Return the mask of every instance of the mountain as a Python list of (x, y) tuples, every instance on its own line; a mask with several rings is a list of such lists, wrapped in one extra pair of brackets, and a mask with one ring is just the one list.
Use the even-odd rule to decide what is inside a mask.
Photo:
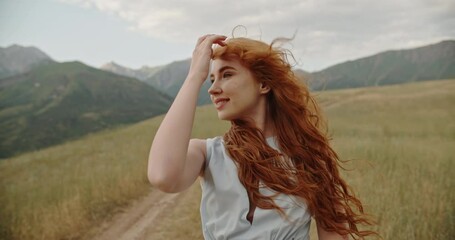
[[(169, 64), (163, 67), (159, 70), (151, 77), (145, 80), (145, 82), (169, 95), (174, 99), (187, 76), (191, 63), (191, 59), (185, 59), (187, 60), (176, 61)], [(199, 94), (198, 105), (207, 104), (211, 102), (208, 92), (210, 85), (209, 81), (205, 81), (201, 89)]]
[[(298, 78), (308, 84), (312, 90), (351, 88), (394, 84), (417, 81), (455, 78), (455, 40), (448, 40), (439, 43), (412, 49), (400, 50), (394, 50), (383, 52), (367, 57), (334, 65), (321, 71), (313, 72), (307, 72), (300, 69), (295, 69), (294, 71)], [(191, 58), (186, 60), (178, 61), (161, 67), (152, 75), (144, 81), (145, 82), (174, 98), (183, 83), (190, 68)], [(207, 81), (202, 87), (198, 104), (200, 105), (210, 103), (209, 95), (206, 93), (210, 85)]]
[(121, 76), (90, 67), (79, 62), (67, 62), (65, 63), (54, 63), (36, 68), (24, 74), (0, 80), (0, 157), (4, 158), (22, 152), (38, 149), (49, 146), (93, 132), (120, 125), (134, 123), (166, 112), (170, 105), (171, 99), (150, 86), (136, 79)]
[(455, 77), (455, 40), (449, 40), (434, 44), (412, 49), (387, 51), (371, 56), (338, 64), (318, 72), (312, 72), (309, 79), (310, 87), (314, 90), (350, 88), (394, 84), (427, 80), (447, 79)]
[[(100, 69), (121, 75), (139, 79), (145, 82), (151, 86), (168, 95), (174, 99), (187, 76), (190, 67), (191, 59), (186, 59), (188, 60), (176, 61), (164, 66), (154, 67), (149, 67), (145, 66), (140, 69), (136, 70), (125, 67), (112, 62), (103, 65)], [(207, 81), (202, 87), (199, 95), (198, 104), (199, 105), (210, 103), (210, 99), (207, 92), (210, 85)]]
[(12, 45), (6, 48), (0, 47), (0, 79), (27, 72), (35, 67), (52, 63), (55, 63), (50, 57), (40, 50), (34, 47), (24, 47), (17, 45)]
[(162, 68), (161, 66), (154, 67), (144, 66), (139, 69), (133, 69), (122, 66), (112, 61), (108, 63), (107, 63), (100, 67), (100, 69), (118, 74), (119, 75), (135, 78), (136, 78), (143, 81), (148, 78), (149, 78)]
[(295, 75), (296, 75), (298, 79), (306, 84), (308, 84), (309, 78), (310, 80), (310, 75), (311, 75), (310, 73), (301, 69), (294, 69), (293, 71)]

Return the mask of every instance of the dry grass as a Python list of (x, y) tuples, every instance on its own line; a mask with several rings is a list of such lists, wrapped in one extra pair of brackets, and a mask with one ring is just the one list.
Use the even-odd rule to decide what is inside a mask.
[[(373, 229), (379, 232), (383, 239), (452, 239), (455, 235), (455, 196), (453, 192), (455, 180), (451, 176), (454, 168), (455, 144), (455, 111), (452, 107), (455, 103), (455, 81), (440, 81), (396, 86), (336, 91), (320, 93), (318, 97), (321, 102), (328, 118), (333, 139), (333, 145), (343, 160), (350, 160), (344, 166), (350, 170), (342, 173), (362, 200), (368, 212), (374, 216), (378, 223)], [(151, 239), (200, 239), (201, 235), (199, 213), (200, 188), (196, 184), (179, 206), (170, 213), (159, 225), (155, 227), (156, 231), (150, 235)], [(315, 224), (312, 224), (310, 232), (312, 239), (317, 239)], [(193, 227), (193, 238), (186, 238), (184, 232)], [(192, 220), (187, 220), (188, 216), (192, 216)]]
[[(347, 180), (353, 187), (366, 206), (367, 211), (373, 214), (380, 223), (375, 228), (386, 239), (452, 239), (455, 235), (455, 201), (453, 176), (455, 149), (455, 80), (417, 83), (406, 85), (325, 92), (317, 95), (329, 120), (330, 130), (334, 138), (333, 145), (342, 158), (351, 160), (346, 166), (355, 170), (344, 173)], [(118, 209), (150, 191), (146, 176), (147, 155), (155, 131), (162, 120), (158, 117), (135, 125), (108, 131), (47, 149), (22, 155), (0, 162), (0, 239), (81, 239), (81, 234), (111, 215)], [(195, 184), (173, 210), (163, 217), (150, 234), (150, 239), (201, 239), (199, 212), (200, 188)], [(218, 121), (215, 113), (210, 106), (199, 108), (195, 123), (194, 136), (204, 138), (222, 134), (229, 125)]]

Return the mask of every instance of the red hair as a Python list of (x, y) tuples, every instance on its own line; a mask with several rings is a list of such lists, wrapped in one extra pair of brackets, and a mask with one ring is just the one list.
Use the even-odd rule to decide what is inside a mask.
[(370, 225), (374, 224), (365, 214), (360, 200), (355, 197), (347, 183), (341, 178), (338, 168), (340, 164), (339, 157), (329, 144), (326, 128), (316, 101), (310, 94), (307, 86), (300, 82), (294, 74), (288, 61), (286, 51), (272, 46), (276, 41), (269, 45), (260, 41), (244, 38), (233, 38), (228, 40), (226, 46), (214, 48), (212, 59), (229, 59), (236, 58), (251, 71), (255, 79), (269, 86), (271, 90), (267, 96), (267, 111), (273, 122), (276, 134), (276, 139), (281, 153), (268, 146), (262, 131), (255, 127), (253, 122), (246, 120), (233, 120), (229, 131), (224, 135), (225, 147), (237, 166), (239, 179), (247, 190), (250, 200), (255, 206), (265, 209), (276, 209), (283, 215), (283, 210), (273, 201), (273, 197), (261, 195), (259, 191), (260, 183), (277, 192), (295, 196), (305, 201), (310, 212), (322, 227), (328, 231), (334, 231), (342, 235), (350, 235), (355, 239), (377, 233), (372, 231), (359, 230), (358, 224)]

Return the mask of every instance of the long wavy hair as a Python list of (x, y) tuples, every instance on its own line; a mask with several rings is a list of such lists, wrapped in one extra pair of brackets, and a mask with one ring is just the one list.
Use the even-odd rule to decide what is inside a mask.
[(362, 238), (368, 235), (377, 235), (375, 231), (359, 230), (358, 225), (371, 225), (375, 224), (365, 213), (361, 202), (354, 194), (346, 182), (341, 178), (339, 170), (341, 160), (329, 144), (326, 125), (315, 100), (310, 94), (308, 87), (300, 81), (294, 73), (288, 60), (289, 52), (279, 47), (273, 46), (278, 42), (290, 39), (276, 39), (269, 45), (263, 42), (246, 38), (230, 38), (225, 47), (216, 47), (213, 51), (212, 59), (229, 59), (236, 58), (251, 71), (256, 80), (268, 85), (271, 89), (267, 96), (267, 111), (273, 122), (277, 142), (281, 153), (269, 146), (262, 131), (255, 127), (254, 123), (246, 119), (232, 120), (230, 129), (224, 136), (225, 147), (237, 166), (239, 179), (246, 189), (251, 203), (262, 209), (276, 209), (281, 215), (285, 215), (283, 210), (275, 203), (272, 196), (264, 196), (259, 191), (259, 187), (264, 185), (276, 192), (295, 196), (305, 201), (312, 216), (328, 231), (334, 231), (342, 235), (350, 235), (355, 239)]

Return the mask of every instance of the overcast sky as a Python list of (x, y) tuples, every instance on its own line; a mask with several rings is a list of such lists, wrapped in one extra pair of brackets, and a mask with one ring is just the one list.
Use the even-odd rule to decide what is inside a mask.
[(200, 0), (177, 1), (173, 0), (0, 0), (0, 47), (6, 47), (12, 44), (37, 47), (58, 61), (78, 60), (95, 67), (110, 61), (132, 68), (138, 68), (144, 65), (153, 66), (161, 65), (191, 57), (193, 47), (198, 37), (206, 33), (218, 33), (230, 36), (233, 28), (238, 25), (244, 25), (247, 30), (239, 29), (235, 32), (235, 36), (245, 36), (270, 42), (274, 37), (290, 37), (296, 32), (296, 36), (292, 43), (284, 46), (291, 50), (298, 62), (297, 67), (310, 71), (320, 70), (334, 64), (367, 56), (386, 50), (409, 48), (435, 43), (447, 39), (455, 39), (455, 0), (311, 0), (289, 1), (267, 0), (220, 1)]

